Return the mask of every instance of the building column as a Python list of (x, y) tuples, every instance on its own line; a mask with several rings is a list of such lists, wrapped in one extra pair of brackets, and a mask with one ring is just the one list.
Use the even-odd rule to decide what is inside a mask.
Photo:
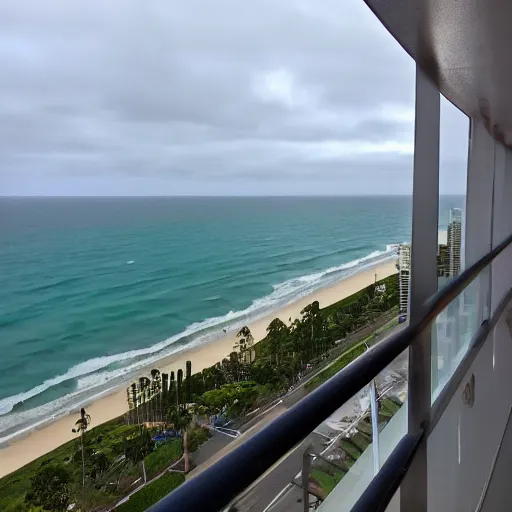
[[(512, 233), (512, 151), (499, 142), (495, 142), (494, 189), (492, 219), (492, 247), (496, 247), (507, 237)], [(512, 286), (512, 247), (508, 247), (505, 251), (498, 256), (492, 263), (491, 278), (492, 310), (496, 308), (502, 298)]]
[[(414, 156), (413, 199), (409, 317), (412, 324), (422, 316), (423, 303), (437, 291), (438, 214), (439, 196), (439, 145), (440, 123), (440, 94), (437, 88), (417, 65), (416, 71), (415, 145)], [(419, 337), (414, 340), (409, 348), (408, 417), (408, 432), (416, 434), (428, 421), (431, 405), (431, 329), (426, 329)], [(427, 460), (426, 441), (423, 441), (417, 452), (413, 462), (402, 483), (400, 490), (401, 509), (406, 511), (427, 512)]]

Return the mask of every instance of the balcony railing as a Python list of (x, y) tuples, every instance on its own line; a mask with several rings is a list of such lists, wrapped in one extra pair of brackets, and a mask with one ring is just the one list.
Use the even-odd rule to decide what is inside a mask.
[[(248, 488), (309, 435), (323, 421), (327, 419), (381, 373), (416, 340), (418, 336), (431, 326), (438, 316), (457, 300), (464, 291), (512, 241), (512, 234), (498, 246), (450, 282), (424, 304), (422, 313), (417, 321), (373, 347), (313, 392), (301, 400), (263, 429), (217, 462), (167, 496), (151, 508), (151, 512), (216, 511), (225, 509), (241, 493)], [(352, 507), (353, 511), (384, 511), (400, 485), (419, 447), (437, 423), (465, 375), (512, 296), (511, 291), (502, 300), (491, 317), (486, 319), (470, 333), (470, 340), (463, 349), (456, 361), (435, 394), (429, 416), (417, 432), (404, 433), (385, 461), (375, 472), (373, 477)]]

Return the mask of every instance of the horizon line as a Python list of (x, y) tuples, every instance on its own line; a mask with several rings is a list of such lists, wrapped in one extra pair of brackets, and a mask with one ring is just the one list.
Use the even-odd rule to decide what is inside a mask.
[[(308, 195), (294, 194), (242, 195), (194, 195), (190, 194), (174, 195), (4, 195), (0, 194), (0, 199), (94, 199), (128, 199), (132, 198), (143, 199), (153, 199), (157, 198), (164, 199), (195, 198), (337, 198), (360, 197), (412, 197), (412, 194), (312, 194)], [(441, 193), (439, 197), (448, 196), (465, 196), (465, 193)]]

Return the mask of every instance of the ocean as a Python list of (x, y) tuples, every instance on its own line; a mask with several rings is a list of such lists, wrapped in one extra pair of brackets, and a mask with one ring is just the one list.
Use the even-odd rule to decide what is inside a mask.
[[(0, 198), (0, 442), (7, 440), (13, 432), (72, 409), (83, 399), (106, 391), (138, 369), (166, 355), (207, 341), (250, 320), (379, 261), (394, 256), (390, 245), (411, 239), (411, 197), (395, 197), (226, 198)], [(449, 207), (464, 207), (464, 197), (445, 196), (440, 199), (440, 229), (446, 228)]]

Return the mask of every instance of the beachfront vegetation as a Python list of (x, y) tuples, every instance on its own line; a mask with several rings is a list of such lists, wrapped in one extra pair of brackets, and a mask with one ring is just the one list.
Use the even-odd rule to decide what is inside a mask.
[[(354, 333), (362, 333), (385, 313), (393, 312), (398, 303), (398, 276), (392, 276), (322, 310), (316, 301), (304, 308), (299, 319), (286, 321), (276, 318), (269, 324), (265, 339), (256, 344), (249, 328), (245, 326), (238, 332), (233, 352), (221, 362), (192, 375), (192, 363), (187, 361), (185, 375), (182, 369), (165, 373), (153, 368), (149, 377), (142, 377), (127, 388), (129, 412), (123, 417), (95, 428), (79, 430), (80, 438), (64, 445), (0, 480), (0, 510), (8, 512), (26, 512), (37, 506), (49, 511), (75, 503), (74, 511), (97, 511), (112, 507), (118, 500), (153, 478), (161, 476), (131, 496), (128, 501), (115, 509), (122, 511), (144, 510), (182, 482), (183, 474), (191, 469), (188, 453), (196, 450), (209, 438), (208, 430), (200, 425), (224, 424), (241, 425), (248, 414), (273, 400), (328, 363), (336, 362), (310, 380), (304, 388), (304, 392), (310, 391), (332, 376), (360, 355), (373, 340), (360, 334), (365, 341), (360, 343)], [(58, 488), (51, 503), (38, 491), (40, 484), (54, 470), (61, 475), (54, 480)], [(348, 457), (343, 472), (356, 460)], [(165, 472), (171, 466), (183, 473)], [(329, 481), (341, 478), (337, 472)], [(82, 415), (77, 424), (83, 426)]]
[(26, 502), (37, 507), (49, 510), (63, 511), (67, 509), (69, 503), (70, 495), (69, 485), (70, 481), (70, 475), (63, 466), (46, 466), (39, 471), (32, 479), (30, 490), (27, 494), (26, 498)]
[[(82, 486), (82, 453), (80, 439), (73, 440), (21, 468), (0, 480), (0, 511), (5, 512), (29, 512), (41, 507), (39, 512), (65, 510), (68, 505), (75, 504), (73, 511), (98, 511), (110, 507), (127, 494), (141, 485), (143, 481), (142, 460), (144, 460), (148, 480), (162, 474), (170, 466), (179, 462), (182, 456), (182, 442), (180, 437), (171, 437), (161, 443), (153, 440), (156, 429), (146, 429), (136, 425), (127, 425), (124, 416), (96, 427), (88, 429), (83, 437), (84, 445), (86, 485)], [(193, 434), (204, 442), (207, 438), (202, 428), (200, 435)], [(193, 450), (198, 448), (199, 442), (194, 441)]]

